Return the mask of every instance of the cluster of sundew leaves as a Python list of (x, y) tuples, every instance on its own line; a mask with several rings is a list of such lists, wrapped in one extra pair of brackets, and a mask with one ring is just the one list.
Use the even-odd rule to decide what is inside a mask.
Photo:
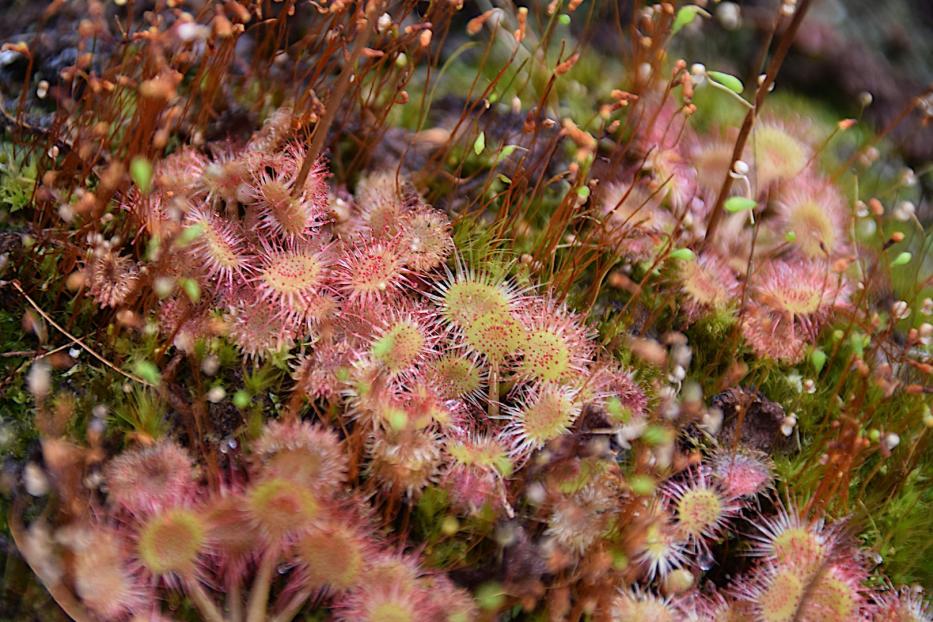
[[(591, 457), (575, 457), (571, 475), (547, 465), (554, 447), (573, 436), (584, 406), (601, 411), (613, 433), (664, 445), (660, 427), (646, 432), (646, 399), (627, 371), (606, 359), (580, 319), (551, 298), (520, 290), (510, 281), (453, 260), (452, 271), (437, 262), (432, 271), (414, 271), (401, 259), (380, 257), (383, 249), (401, 249), (412, 212), (432, 213), (412, 189), (390, 174), (375, 174), (363, 180), (354, 197), (330, 197), (323, 223), (347, 258), (337, 261), (331, 282), (314, 280), (319, 289), (284, 287), (293, 281), (258, 280), (275, 292), (307, 296), (277, 299), (282, 305), (263, 319), (288, 325), (300, 317), (305, 351), (293, 368), (298, 391), (341, 405), (339, 430), (294, 421), (268, 424), (240, 459), (250, 478), (224, 483), (221, 495), (204, 487), (184, 450), (167, 440), (149, 449), (128, 449), (105, 469), (106, 504), (84, 520), (66, 528), (82, 536), (68, 545), (80, 554), (106, 535), (128, 552), (104, 556), (107, 572), (74, 576), (75, 587), (87, 606), (116, 618), (151, 607), (159, 590), (183, 590), (209, 617), (214, 606), (205, 586), (252, 584), (262, 595), (266, 567), (285, 561), (294, 566), (285, 583), (304, 597), (326, 596), (339, 620), (434, 619), (452, 601), (459, 619), (473, 619), (478, 609), (469, 596), (411, 557), (390, 553), (376, 533), (373, 511), (348, 479), (349, 446), (363, 442), (362, 479), (380, 489), (376, 500), (412, 503), (427, 486), (444, 491), (454, 515), (540, 518), (537, 545), (552, 556), (553, 571), (564, 572), (608, 552), (616, 561), (595, 575), (611, 590), (599, 607), (614, 619), (719, 619), (725, 610), (766, 620), (884, 618), (902, 599), (870, 595), (862, 585), (867, 571), (857, 551), (835, 530), (805, 520), (793, 509), (770, 516), (759, 514), (759, 499), (771, 488), (772, 468), (765, 456), (747, 451), (719, 453), (655, 491), (621, 475), (618, 457), (604, 442), (589, 439)], [(710, 565), (711, 548), (738, 524), (761, 532), (748, 540), (760, 561), (726, 595), (708, 596), (691, 587)], [(222, 274), (200, 277), (202, 295), (214, 305), (226, 296)], [(521, 488), (515, 475), (542, 466), (543, 495)], [(212, 246), (198, 246), (201, 230), (186, 244), (169, 246), (170, 253), (211, 252)], [(329, 313), (306, 312), (301, 305), (332, 297)], [(381, 284), (396, 279), (396, 286), (353, 288), (374, 273)], [(345, 554), (338, 560), (324, 554), (336, 538)], [(213, 218), (223, 218), (219, 203), (241, 200), (233, 195), (214, 204)], [(105, 589), (119, 597), (104, 604), (95, 596)], [(196, 334), (195, 342), (224, 335), (222, 324), (216, 333)], [(356, 265), (368, 266), (355, 280), (344, 276)], [(280, 271), (299, 279), (304, 269)], [(260, 247), (267, 253), (273, 243), (263, 239)]]
[[(565, 358), (539, 343), (543, 353), (538, 355), (521, 352), (515, 344), (515, 335), (522, 335), (516, 327), (513, 317), (509, 314), (488, 317), (482, 324), (477, 318), (467, 326), (457, 327), (463, 331), (464, 349), (470, 348), (470, 338), (465, 331), (472, 331), (472, 340), (479, 348), (472, 348), (473, 353), (482, 363), (459, 368), (454, 377), (465, 386), (482, 386), (484, 381), (474, 382), (473, 378), (479, 376), (484, 372), (487, 374), (495, 368), (495, 374), (506, 373), (514, 374), (518, 377), (529, 373), (528, 366), (538, 371), (538, 381), (546, 380), (540, 372), (563, 368)], [(389, 376), (399, 374), (411, 361), (412, 344), (418, 342), (417, 338), (411, 340), (412, 333), (403, 327), (398, 330), (388, 328), (371, 347), (371, 356), (382, 365)], [(691, 521), (698, 521), (699, 517), (710, 516), (713, 506), (711, 493), (703, 492), (694, 498), (688, 497), (686, 503), (682, 498), (678, 504), (678, 514), (684, 514), (680, 519), (687, 518)], [(221, 269), (234, 265), (236, 261), (229, 247), (222, 246), (223, 238), (210, 229), (202, 242), (218, 257)], [(288, 205), (279, 201), (274, 200), (277, 195), (279, 199), (285, 198), (280, 194), (272, 192), (263, 196), (263, 200), (267, 202), (269, 211), (279, 215), (274, 218), (281, 224), (291, 225), (290, 218), (294, 213), (287, 212)], [(178, 282), (188, 299), (200, 299), (204, 289), (200, 284), (197, 289), (188, 282), (183, 280)], [(647, 592), (636, 592), (634, 596), (620, 597), (620, 611), (631, 606), (629, 602), (648, 602)], [(270, 280), (279, 286), (275, 289), (281, 290), (289, 285), (281, 276), (288, 270), (272, 274)], [(395, 422), (395, 427), (404, 427), (407, 415), (399, 416), (404, 409), (399, 409), (388, 419)], [(502, 361), (515, 364), (520, 367), (527, 367), (522, 371), (511, 370), (503, 373), (498, 368)], [(202, 222), (194, 222), (190, 236), (197, 239), (199, 234), (203, 235)], [(718, 307), (723, 296), (719, 293), (702, 302), (710, 302), (711, 306)], [(337, 387), (348, 377), (342, 371), (346, 366), (342, 366), (334, 376), (338, 381)], [(295, 339), (300, 340), (314, 334), (314, 326), (305, 333), (298, 333)], [(553, 409), (546, 411), (553, 415), (564, 415), (568, 409)], [(702, 296), (703, 287), (694, 287), (691, 295)], [(644, 607), (655, 607), (650, 611), (661, 611), (661, 606), (654, 602)], [(280, 234), (287, 240), (288, 227), (283, 225)], [(529, 392), (546, 387), (532, 385), (524, 389)], [(544, 417), (545, 427), (550, 427), (552, 420)], [(487, 391), (478, 391), (479, 395), (490, 395), (487, 385)], [(523, 335), (529, 338), (528, 327), (520, 327), (526, 331)], [(217, 328), (217, 334), (223, 334), (223, 328)], [(358, 385), (354, 384), (349, 391), (355, 391)], [(381, 281), (380, 279), (375, 289), (380, 289)], [(696, 532), (696, 526), (687, 531)], [(289, 298), (289, 304), (297, 301)], [(184, 345), (183, 339), (177, 343)], [(522, 381), (528, 381), (527, 375)], [(510, 405), (505, 398), (506, 406)], [(396, 341), (400, 342), (396, 349)], [(201, 282), (196, 276), (195, 281)], [(102, 297), (101, 301), (109, 300)], [(526, 365), (528, 359), (531, 363)], [(257, 351), (257, 356), (262, 353)]]
[[(251, 203), (247, 189), (236, 188), (236, 194), (203, 198), (204, 203), (154, 219), (163, 196), (131, 197), (128, 207), (137, 212), (152, 229), (171, 236), (172, 224), (181, 223), (180, 233), (162, 252), (174, 257), (207, 257), (177, 280), (196, 280), (198, 297), (184, 286), (165, 305), (201, 306), (201, 324), (183, 340), (170, 324), (165, 332), (181, 349), (196, 347), (200, 340), (228, 334), (246, 354), (259, 358), (295, 341), (306, 342), (305, 354), (295, 365), (294, 379), (310, 397), (343, 398), (347, 420), (356, 424), (366, 447), (366, 475), (387, 493), (412, 498), (428, 485), (439, 485), (462, 512), (512, 512), (508, 477), (540, 449), (570, 433), (585, 404), (599, 404), (621, 421), (644, 417), (644, 400), (633, 387), (613, 392), (612, 383), (625, 383), (628, 375), (597, 357), (595, 345), (579, 319), (551, 299), (519, 290), (510, 280), (455, 262), (453, 271), (442, 272), (437, 261), (433, 273), (411, 269), (409, 260), (382, 256), (384, 249), (403, 248), (412, 212), (434, 216), (432, 232), (448, 230), (445, 217), (427, 207), (403, 181), (388, 173), (371, 175), (360, 184), (355, 197), (330, 195), (325, 206), (305, 206), (321, 213), (311, 230), (315, 238), (329, 234), (346, 259), (334, 258), (333, 276), (325, 281), (317, 262), (308, 270), (301, 242), (271, 228), (237, 255), (224, 240), (245, 229), (223, 205), (244, 204), (247, 223), (250, 210), (270, 207)], [(665, 487), (660, 504), (652, 507), (644, 548), (626, 551), (646, 583), (663, 589), (668, 578), (703, 570), (707, 547), (722, 537), (722, 528), (744, 508), (718, 485), (706, 486), (701, 475), (700, 485)], [(548, 501), (546, 540), (583, 559), (605, 541), (615, 546), (619, 527), (611, 521), (619, 488), (589, 474)], [(208, 549), (195, 516), (186, 509), (140, 527), (138, 551), (143, 564), (156, 574), (191, 572), (190, 565)], [(768, 608), (775, 585), (790, 589), (783, 578), (800, 575), (798, 570), (764, 564), (740, 585), (746, 590), (735, 599), (686, 605), (690, 592), (675, 603), (651, 601), (653, 591), (623, 591), (612, 606), (620, 611), (649, 605), (681, 615), (691, 607)], [(284, 479), (258, 480), (244, 504), (274, 539), (287, 539), (295, 522), (311, 524), (319, 509), (312, 494), (287, 495)], [(274, 327), (267, 347), (255, 348), (221, 321), (237, 278), (255, 288), (252, 300), (261, 304), (264, 286), (281, 306), (269, 309), (258, 329)], [(864, 567), (855, 562), (841, 584), (851, 611), (876, 612), (872, 599), (860, 593)], [(239, 258), (278, 252), (285, 260), (260, 270), (235, 271)], [(188, 535), (193, 548), (155, 550), (150, 544), (165, 530)], [(365, 269), (350, 279), (345, 271), (358, 256)], [(761, 483), (769, 479), (767, 466), (757, 465)], [(442, 236), (435, 247), (450, 250), (451, 242)], [(332, 312), (341, 304), (352, 312), (343, 315)], [(808, 578), (793, 584), (806, 592)], [(789, 599), (792, 615), (802, 606)], [(255, 157), (247, 147), (238, 157)], [(276, 508), (283, 503), (292, 510), (282, 513)], [(709, 263), (702, 257), (695, 263), (701, 268)]]
[[(734, 167), (734, 194), (725, 201), (726, 215), (713, 245), (706, 245), (697, 257), (678, 262), (674, 277), (682, 291), (681, 313), (687, 325), (708, 311), (736, 310), (743, 291), (748, 295), (740, 315), (743, 339), (757, 355), (789, 363), (798, 363), (829, 318), (850, 308), (853, 280), (858, 272), (854, 251), (854, 203), (830, 178), (818, 159), (819, 142), (804, 119), (765, 117), (752, 130), (747, 152)], [(732, 156), (732, 143), (720, 137), (717, 128), (695, 133), (688, 118), (679, 113), (675, 103), (659, 104), (654, 125), (636, 138), (647, 156), (637, 168), (621, 168), (612, 179), (602, 179), (598, 210), (603, 218), (597, 235), (630, 263), (648, 265), (665, 249), (700, 247), (723, 179), (728, 174)], [(749, 270), (753, 238), (756, 260)]]
[[(476, 607), (469, 595), (441, 575), (423, 568), (415, 555), (402, 554), (379, 535), (380, 530), (360, 493), (347, 486), (347, 464), (343, 444), (333, 432), (317, 425), (297, 422), (283, 424), (272, 422), (239, 458), (249, 481), (227, 481), (221, 490), (208, 488), (186, 451), (170, 440), (127, 450), (103, 466), (107, 497), (105, 506), (92, 501), (84, 516), (55, 528), (56, 541), (79, 561), (67, 569), (69, 584), (93, 619), (122, 620), (131, 617), (160, 617), (161, 602), (172, 592), (188, 593), (201, 619), (222, 620), (233, 612), (225, 612), (207, 591), (238, 592), (253, 583), (249, 603), (234, 603), (234, 607), (248, 606), (248, 619), (266, 619), (273, 614), (295, 616), (307, 600), (325, 601), (338, 620), (386, 620), (390, 611), (406, 620), (475, 620)], [(267, 609), (269, 584), (282, 566), (290, 569), (282, 584), (286, 591)], [(63, 564), (61, 560), (46, 558), (44, 563)]]

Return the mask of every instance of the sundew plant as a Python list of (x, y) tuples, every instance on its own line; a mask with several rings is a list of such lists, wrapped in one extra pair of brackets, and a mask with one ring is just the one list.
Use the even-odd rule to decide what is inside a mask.
[[(930, 234), (933, 157), (933, 29), (929, 7), (903, 0), (866, 9), (813, 0), (712, 1), (310, 0), (12, 0), (0, 9), (0, 449), (0, 620), (276, 622), (333, 620), (347, 622), (931, 622), (933, 479), (933, 277)], [(880, 41), (864, 23), (897, 25), (900, 42)]]

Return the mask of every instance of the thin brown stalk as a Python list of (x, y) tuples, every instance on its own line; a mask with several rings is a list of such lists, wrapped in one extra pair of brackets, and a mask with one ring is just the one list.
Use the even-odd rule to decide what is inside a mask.
[(730, 194), (734, 179), (732, 175), (733, 166), (741, 158), (757, 116), (762, 110), (766, 97), (788, 52), (797, 32), (811, 5), (813, 0), (802, 0), (789, 25), (782, 35), (776, 51), (769, 64), (763, 80), (758, 86), (753, 107), (747, 112), (735, 144), (729, 166), (715, 203), (712, 210), (702, 248), (707, 248), (713, 242), (717, 228), (723, 216), (724, 206), (726, 200)]
[(373, 31), (376, 16), (384, 3), (380, 0), (370, 0), (367, 4), (364, 17), (357, 33), (349, 59), (344, 66), (328, 99), (324, 115), (315, 127), (312, 134), (311, 142), (294, 185), (293, 192), (299, 193), (303, 187), (313, 164), (320, 154), (326, 140), (328, 132), (342, 106), (358, 60)]
[(131, 380), (149, 387), (156, 388), (153, 384), (136, 375), (127, 372), (119, 368), (89, 346), (81, 339), (71, 334), (58, 324), (30, 297), (25, 292), (18, 281), (14, 280), (10, 282), (14, 288), (20, 293), (33, 308), (39, 314), (51, 325), (95, 358), (116, 372)]

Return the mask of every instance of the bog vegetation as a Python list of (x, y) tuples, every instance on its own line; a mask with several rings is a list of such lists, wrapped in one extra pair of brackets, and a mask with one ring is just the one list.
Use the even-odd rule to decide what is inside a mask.
[[(933, 580), (929, 532), (933, 284), (928, 236), (918, 215), (926, 169), (907, 168), (887, 138), (897, 125), (923, 130), (933, 115), (933, 91), (916, 93), (893, 125), (877, 128), (861, 119), (871, 94), (831, 111), (783, 92), (779, 72), (813, 2), (771, 2), (756, 58), (680, 58), (683, 40), (700, 37), (740, 9), (734, 4), (554, 2), (352, 1), (87, 2), (41, 6), (30, 37), (4, 43), (0, 165), (2, 373), (3, 525), (9, 535), (1, 605), (9, 619), (410, 622), (511, 620), (837, 622), (914, 622), (932, 619), (923, 587)], [(64, 31), (68, 47), (51, 62), (48, 37)]]

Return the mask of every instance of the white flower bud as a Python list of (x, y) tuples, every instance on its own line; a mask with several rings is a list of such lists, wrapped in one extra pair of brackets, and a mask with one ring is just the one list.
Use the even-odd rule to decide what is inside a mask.
[(907, 302), (902, 300), (899, 300), (894, 303), (891, 308), (892, 315), (898, 320), (903, 320), (910, 316), (911, 310)]
[(894, 209), (894, 217), (900, 221), (907, 221), (912, 219), (916, 210), (914, 203), (907, 201), (900, 201)]
[(741, 13), (739, 5), (733, 2), (723, 2), (717, 7), (715, 15), (717, 19), (724, 29), (729, 30), (737, 30), (741, 25)]
[(379, 33), (383, 33), (389, 29), (392, 25), (392, 19), (389, 13), (384, 13), (377, 19), (377, 30)]

